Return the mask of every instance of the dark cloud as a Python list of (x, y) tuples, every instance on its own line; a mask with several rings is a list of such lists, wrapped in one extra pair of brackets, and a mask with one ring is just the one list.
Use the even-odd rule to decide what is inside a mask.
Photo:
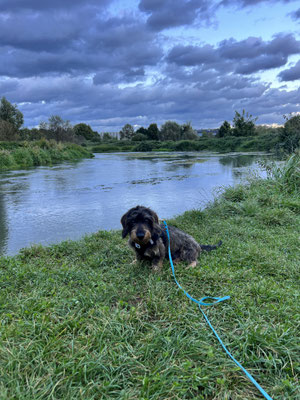
[(243, 61), (236, 66), (235, 72), (241, 74), (249, 74), (257, 72), (275, 68), (280, 67), (286, 64), (288, 58), (279, 54), (277, 55), (263, 55), (259, 56), (252, 60), (247, 60)]
[(278, 75), (281, 81), (294, 81), (300, 79), (300, 59), (296, 64), (296, 65), (279, 73), (279, 75)]
[(215, 7), (214, 3), (208, 0), (166, 0), (162, 1), (158, 0), (141, 0), (139, 4), (139, 9), (143, 12), (150, 14), (147, 20), (147, 24), (152, 30), (159, 31), (168, 28), (191, 24), (195, 21), (197, 17), (205, 21), (209, 21), (214, 12)]
[(219, 45), (219, 50), (222, 57), (232, 59), (252, 59), (260, 56), (264, 54), (267, 55), (276, 55), (280, 54), (286, 56), (293, 54), (300, 53), (300, 40), (298, 42), (292, 34), (279, 34), (274, 37), (274, 39), (268, 42), (264, 41), (259, 37), (250, 37), (246, 39), (239, 42), (232, 38), (231, 39), (222, 41)]
[(178, 65), (193, 66), (195, 65), (215, 63), (220, 59), (218, 54), (213, 46), (209, 45), (199, 46), (188, 46), (178, 45), (173, 47), (169, 53), (167, 57), (168, 62), (174, 63)]
[(95, 85), (103, 84), (112, 81), (116, 83), (126, 83), (135, 82), (139, 80), (144, 80), (145, 78), (145, 72), (144, 68), (134, 68), (122, 71), (119, 70), (115, 71), (110, 70), (112, 69), (107, 69), (100, 72), (99, 72), (94, 76), (93, 81)]
[(37, 11), (53, 9), (57, 10), (60, 9), (64, 9), (68, 10), (73, 9), (77, 7), (89, 5), (90, 6), (97, 6), (98, 9), (103, 8), (113, 1), (111, 0), (89, 0), (88, 2), (85, 0), (50, 0), (52, 1), (42, 0), (0, 0), (0, 9), (2, 12), (6, 11), (10, 12), (16, 10), (33, 10)]
[[(162, 57), (162, 50), (156, 43), (154, 35), (146, 29), (144, 25), (130, 17), (102, 19), (95, 17), (85, 21), (83, 17), (91, 16), (83, 13), (80, 17), (76, 14), (68, 17), (58, 16), (53, 21), (50, 16), (47, 26), (46, 16), (42, 14), (41, 28), (36, 32), (31, 16), (22, 23), (21, 17), (17, 16), (12, 22), (9, 17), (6, 24), (1, 25), (0, 30), (2, 48), (0, 54), (0, 75), (22, 77), (62, 73), (75, 74), (104, 72), (109, 79), (109, 70), (112, 69), (110, 80), (115, 76), (124, 76), (125, 81), (141, 74), (141, 70), (146, 66), (155, 65)], [(12, 24), (19, 27), (15, 30), (11, 29)]]
[(250, 37), (242, 41), (238, 41), (231, 39), (220, 42), (218, 46), (214, 47), (209, 45), (199, 46), (185, 46), (179, 45), (172, 48), (167, 57), (167, 61), (178, 65), (191, 66), (203, 65), (204, 68), (213, 68), (219, 70), (230, 70), (239, 74), (249, 74), (282, 66), (286, 64), (289, 55), (300, 54), (300, 42), (295, 39), (293, 35), (289, 34), (285, 35), (281, 34), (276, 36), (273, 40), (266, 42), (260, 38)]
[(300, 21), (300, 7), (299, 9), (289, 14), (290, 16), (291, 14), (292, 19), (298, 21)]
[(262, 3), (273, 3), (271, 4), (280, 3), (289, 3), (298, 0), (222, 0), (220, 3), (220, 5), (226, 6), (230, 6), (235, 5), (242, 7), (248, 7), (255, 6)]

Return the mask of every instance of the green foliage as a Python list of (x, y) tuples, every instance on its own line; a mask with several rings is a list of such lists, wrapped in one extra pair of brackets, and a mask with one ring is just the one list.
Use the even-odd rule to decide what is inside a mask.
[(197, 141), (187, 140), (183, 140), (175, 143), (174, 148), (175, 151), (198, 151), (200, 148), (199, 144), (201, 144)]
[(120, 138), (121, 140), (125, 139), (128, 140), (132, 139), (132, 138), (134, 134), (134, 129), (132, 125), (128, 124), (126, 124), (120, 131)]
[(149, 140), (159, 140), (160, 134), (160, 132), (158, 128), (156, 123), (151, 123), (153, 124), (150, 124), (147, 130), (147, 133)]
[(145, 139), (144, 140), (148, 139), (148, 129), (144, 128), (145, 127), (141, 127), (135, 132), (135, 136), (137, 134), (142, 134)]
[(87, 140), (93, 140), (99, 137), (98, 133), (93, 131), (89, 124), (88, 125), (84, 123), (79, 123), (73, 127), (74, 131), (77, 136), (81, 136), (85, 138)]
[(0, 119), (0, 140), (3, 141), (14, 141), (18, 139), (18, 135), (16, 130), (14, 126), (9, 122)]
[(198, 136), (194, 129), (192, 127), (191, 122), (187, 122), (181, 126), (181, 139), (186, 140), (197, 140), (198, 138)]
[(16, 165), (15, 161), (9, 150), (6, 150), (0, 149), (0, 171), (13, 169), (17, 166)]
[(12, 154), (13, 157), (15, 161), (15, 164), (19, 166), (21, 168), (26, 168), (34, 165), (33, 159), (31, 155), (31, 153), (28, 148), (24, 147), (25, 148), (19, 148), (15, 150)]
[(136, 133), (133, 135), (131, 140), (135, 142), (142, 141), (143, 141), (147, 140), (147, 136), (144, 134), (140, 133)]
[(286, 121), (282, 130), (281, 131), (280, 136), (280, 140), (282, 143), (285, 150), (290, 153), (296, 150), (300, 145), (300, 114), (293, 116), (288, 116), (290, 117), (285, 116)]
[(160, 140), (163, 141), (169, 140), (174, 141), (180, 140), (181, 138), (181, 128), (179, 124), (174, 121), (167, 121), (161, 126), (160, 133)]
[(290, 156), (286, 162), (279, 166), (274, 163), (265, 163), (264, 165), (267, 172), (269, 178), (275, 181), (280, 186), (282, 190), (289, 192), (294, 192), (299, 191), (300, 187), (300, 150)]
[(244, 109), (241, 114), (237, 111), (235, 111), (235, 116), (233, 120), (233, 135), (236, 136), (252, 136), (256, 134), (255, 129), (255, 123), (257, 119), (258, 118), (253, 118), (253, 116), (247, 112), (247, 114)]
[[(78, 145), (69, 143), (67, 144), (58, 143), (53, 140), (48, 142), (45, 138), (35, 142), (25, 142), (11, 145), (4, 150), (0, 150), (0, 170), (4, 170), (25, 168), (42, 165), (49, 165), (66, 160), (77, 160), (81, 158), (91, 157), (93, 156), (89, 151)], [(2, 145), (0, 142), (0, 149)]]
[(54, 132), (58, 132), (60, 130), (65, 130), (65, 131), (72, 128), (69, 120), (64, 120), (58, 115), (52, 115), (48, 118), (48, 122), (43, 122), (40, 124), (40, 128), (45, 129), (47, 129)]
[(144, 141), (140, 143), (133, 148), (133, 151), (142, 152), (148, 152), (153, 150), (153, 145), (148, 141)]
[(225, 120), (219, 129), (217, 135), (217, 137), (222, 138), (220, 137), (232, 136), (233, 133), (232, 130), (231, 126), (229, 122)]
[(13, 126), (15, 130), (18, 130), (22, 126), (24, 121), (23, 116), (23, 114), (18, 110), (16, 105), (12, 105), (5, 97), (2, 97), (0, 103), (0, 119), (9, 123)]

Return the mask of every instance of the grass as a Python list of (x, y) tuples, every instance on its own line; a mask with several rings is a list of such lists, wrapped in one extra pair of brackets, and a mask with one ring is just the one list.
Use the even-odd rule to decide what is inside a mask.
[(83, 158), (89, 158), (93, 156), (91, 152), (79, 145), (70, 143), (58, 143), (52, 140), (41, 139), (41, 140), (33, 142), (21, 142), (17, 143), (1, 142), (0, 145), (0, 171), (9, 170), (20, 169), (43, 165), (51, 165), (59, 162), (77, 160)]
[[(48, 247), (38, 246), (22, 250), (18, 256), (0, 258), (0, 295), (1, 315), (0, 358), (0, 399), (36, 400), (41, 399), (133, 399), (146, 400), (163, 399), (250, 400), (262, 398), (260, 394), (222, 350), (196, 306), (187, 299), (175, 284), (167, 260), (162, 273), (154, 275), (146, 265), (132, 265), (133, 255), (118, 231), (102, 231), (78, 241), (70, 241)], [(183, 263), (176, 266), (177, 279), (190, 294), (197, 298), (207, 295), (218, 296), (231, 295), (231, 300), (206, 310), (210, 320), (232, 353), (255, 378), (274, 400), (299, 399), (299, 271), (300, 203), (299, 188), (293, 188), (294, 177), (291, 170), (283, 187), (280, 173), (265, 180), (254, 180), (248, 185), (228, 189), (205, 211), (193, 210), (168, 221), (190, 233), (201, 243), (215, 243), (221, 238), (224, 244), (216, 251), (201, 255), (199, 265), (194, 269), (187, 269)], [(294, 172), (299, 166), (299, 158), (294, 158)]]

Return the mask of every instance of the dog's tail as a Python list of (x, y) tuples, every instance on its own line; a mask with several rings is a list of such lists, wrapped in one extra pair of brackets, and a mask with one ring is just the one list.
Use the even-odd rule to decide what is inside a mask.
[(216, 249), (222, 245), (222, 241), (219, 241), (217, 245), (200, 245), (202, 251), (203, 250), (208, 252), (213, 250)]

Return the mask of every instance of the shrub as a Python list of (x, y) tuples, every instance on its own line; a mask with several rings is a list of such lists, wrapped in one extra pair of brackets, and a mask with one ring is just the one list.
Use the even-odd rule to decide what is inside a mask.
[(150, 143), (146, 142), (142, 142), (140, 143), (134, 147), (133, 151), (137, 151), (144, 152), (151, 151), (153, 150), (153, 146)]
[(33, 163), (33, 159), (30, 150), (26, 148), (19, 148), (19, 149), (14, 150), (12, 154), (15, 161), (17, 165), (18, 165), (21, 167), (29, 167), (34, 165)]
[(11, 154), (8, 150), (0, 150), (0, 170), (5, 170), (12, 169), (16, 166), (15, 161)]
[(198, 141), (183, 140), (176, 143), (174, 147), (176, 151), (198, 151), (199, 149), (199, 145)]

